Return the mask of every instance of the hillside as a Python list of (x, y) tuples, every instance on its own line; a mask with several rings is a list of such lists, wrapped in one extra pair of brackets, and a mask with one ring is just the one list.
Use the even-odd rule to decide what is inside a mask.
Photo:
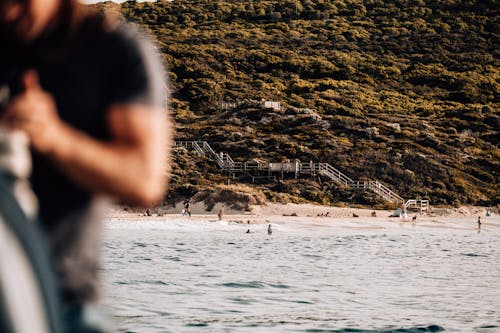
[[(499, 147), (500, 35), (499, 6), (496, 0), (440, 1), (409, 0), (321, 1), (197, 1), (177, 0), (173, 2), (141, 3), (128, 2), (121, 5), (121, 11), (125, 17), (142, 25), (157, 38), (163, 58), (168, 65), (173, 91), (173, 110), (178, 126), (176, 137), (183, 140), (205, 140), (218, 150), (230, 153), (233, 158), (243, 161), (259, 156), (272, 161), (295, 159), (328, 162), (355, 178), (376, 178), (389, 185), (405, 197), (427, 197), (434, 204), (456, 205), (463, 204), (495, 205), (500, 203), (499, 180), (500, 152)], [(378, 201), (368, 194), (352, 193), (327, 182), (307, 181), (290, 180), (259, 185), (269, 199), (285, 201), (307, 200), (325, 203), (348, 201), (374, 205)], [(185, 152), (177, 155), (170, 196), (183, 195), (189, 196), (201, 188), (221, 183), (226, 179), (212, 163)], [(221, 110), (221, 102), (242, 102), (249, 99), (279, 101), (285, 106), (280, 112), (256, 107), (250, 103), (243, 103), (235, 110)]]

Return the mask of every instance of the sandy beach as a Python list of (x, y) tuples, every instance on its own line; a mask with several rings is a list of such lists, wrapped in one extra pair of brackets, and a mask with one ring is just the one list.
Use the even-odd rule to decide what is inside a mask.
[(108, 219), (116, 221), (163, 221), (183, 219), (188, 219), (192, 221), (209, 222), (214, 222), (218, 221), (217, 213), (223, 208), (223, 220), (232, 223), (252, 224), (275, 223), (307, 223), (321, 225), (335, 223), (347, 228), (356, 228), (367, 229), (385, 227), (391, 224), (398, 225), (402, 223), (435, 228), (476, 229), (478, 217), (481, 217), (482, 228), (491, 228), (500, 230), (500, 215), (493, 213), (487, 217), (486, 213), (489, 208), (465, 206), (457, 208), (431, 208), (427, 211), (421, 212), (408, 212), (407, 218), (391, 217), (393, 210), (378, 210), (363, 208), (337, 207), (308, 204), (282, 204), (272, 203), (260, 206), (252, 206), (250, 211), (232, 210), (221, 204), (217, 204), (211, 211), (206, 212), (203, 202), (190, 205), (191, 216), (181, 214), (182, 204), (167, 208), (163, 207), (149, 210), (144, 209), (140, 210), (120, 207), (116, 207), (109, 211)]

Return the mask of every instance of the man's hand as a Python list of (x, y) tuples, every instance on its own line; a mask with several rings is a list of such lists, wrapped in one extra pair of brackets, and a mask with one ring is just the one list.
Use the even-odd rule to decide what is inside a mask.
[(161, 108), (139, 104), (113, 105), (102, 111), (107, 113), (107, 124), (111, 137), (109, 141), (100, 141), (60, 120), (53, 97), (40, 86), (37, 73), (29, 70), (23, 77), (25, 91), (13, 99), (9, 104), (2, 120), (11, 127), (26, 132), (34, 149), (47, 156), (71, 179), (91, 192), (111, 195), (128, 203), (147, 206), (152, 205), (162, 199), (166, 188), (173, 133), (172, 123), (165, 110)]
[(2, 121), (12, 128), (22, 130), (27, 134), (34, 149), (42, 153), (48, 153), (52, 151), (59, 140), (59, 128), (62, 127), (62, 122), (57, 113), (57, 109), (53, 97), (42, 88), (39, 82), (38, 73), (33, 70), (28, 70), (23, 77), (23, 83), (25, 90), (11, 101), (6, 108)]

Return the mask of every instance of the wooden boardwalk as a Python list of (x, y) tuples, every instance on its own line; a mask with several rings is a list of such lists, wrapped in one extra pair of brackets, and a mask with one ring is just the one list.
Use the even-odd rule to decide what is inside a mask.
[(428, 209), (428, 200), (419, 200), (415, 199), (405, 200), (398, 194), (387, 186), (376, 180), (362, 181), (354, 180), (349, 177), (328, 163), (301, 162), (297, 160), (285, 163), (281, 163), (258, 161), (236, 162), (226, 153), (222, 152), (216, 153), (206, 141), (175, 141), (174, 147), (182, 147), (191, 150), (195, 150), (201, 155), (211, 158), (222, 170), (227, 172), (231, 175), (246, 173), (250, 174), (254, 173), (267, 173), (269, 178), (273, 178), (273, 175), (277, 173), (282, 175), (293, 173), (296, 178), (300, 175), (309, 175), (313, 176), (318, 175), (325, 176), (337, 184), (346, 186), (353, 189), (364, 190), (370, 190), (380, 197), (390, 202), (404, 204), (407, 209), (424, 210)]

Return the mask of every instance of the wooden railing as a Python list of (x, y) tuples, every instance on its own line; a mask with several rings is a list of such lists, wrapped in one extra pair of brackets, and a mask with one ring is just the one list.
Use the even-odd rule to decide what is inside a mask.
[(428, 200), (410, 200), (406, 201), (394, 191), (387, 186), (376, 180), (362, 181), (356, 181), (346, 175), (328, 163), (315, 163), (311, 162), (307, 163), (300, 162), (282, 163), (273, 163), (253, 161), (241, 162), (236, 162), (226, 153), (216, 153), (206, 141), (178, 141), (174, 143), (174, 147), (182, 147), (195, 150), (203, 156), (211, 157), (221, 169), (233, 173), (243, 173), (249, 171), (288, 172), (293, 172), (299, 174), (323, 175), (327, 177), (338, 184), (347, 186), (353, 189), (370, 190), (379, 196), (388, 201), (396, 203), (404, 203), (407, 208), (417, 206), (421, 210), (426, 210), (429, 204)]
[(192, 145), (194, 149), (195, 150), (203, 156), (205, 156), (205, 152), (200, 146), (198, 143), (199, 142), (194, 141), (192, 144)]
[(369, 181), (368, 184), (368, 188), (380, 196), (387, 200), (391, 202), (400, 203), (405, 203), (404, 199), (395, 192), (383, 184), (378, 181)]
[(429, 200), (423, 199), (422, 200), (416, 199), (409, 199), (405, 204), (406, 209), (411, 210), (415, 210), (424, 211), (428, 210), (429, 206)]
[(354, 182), (352, 179), (329, 164), (327, 163), (318, 163), (318, 167), (317, 168), (318, 172), (324, 174), (334, 181), (335, 181), (344, 185), (351, 186)]

